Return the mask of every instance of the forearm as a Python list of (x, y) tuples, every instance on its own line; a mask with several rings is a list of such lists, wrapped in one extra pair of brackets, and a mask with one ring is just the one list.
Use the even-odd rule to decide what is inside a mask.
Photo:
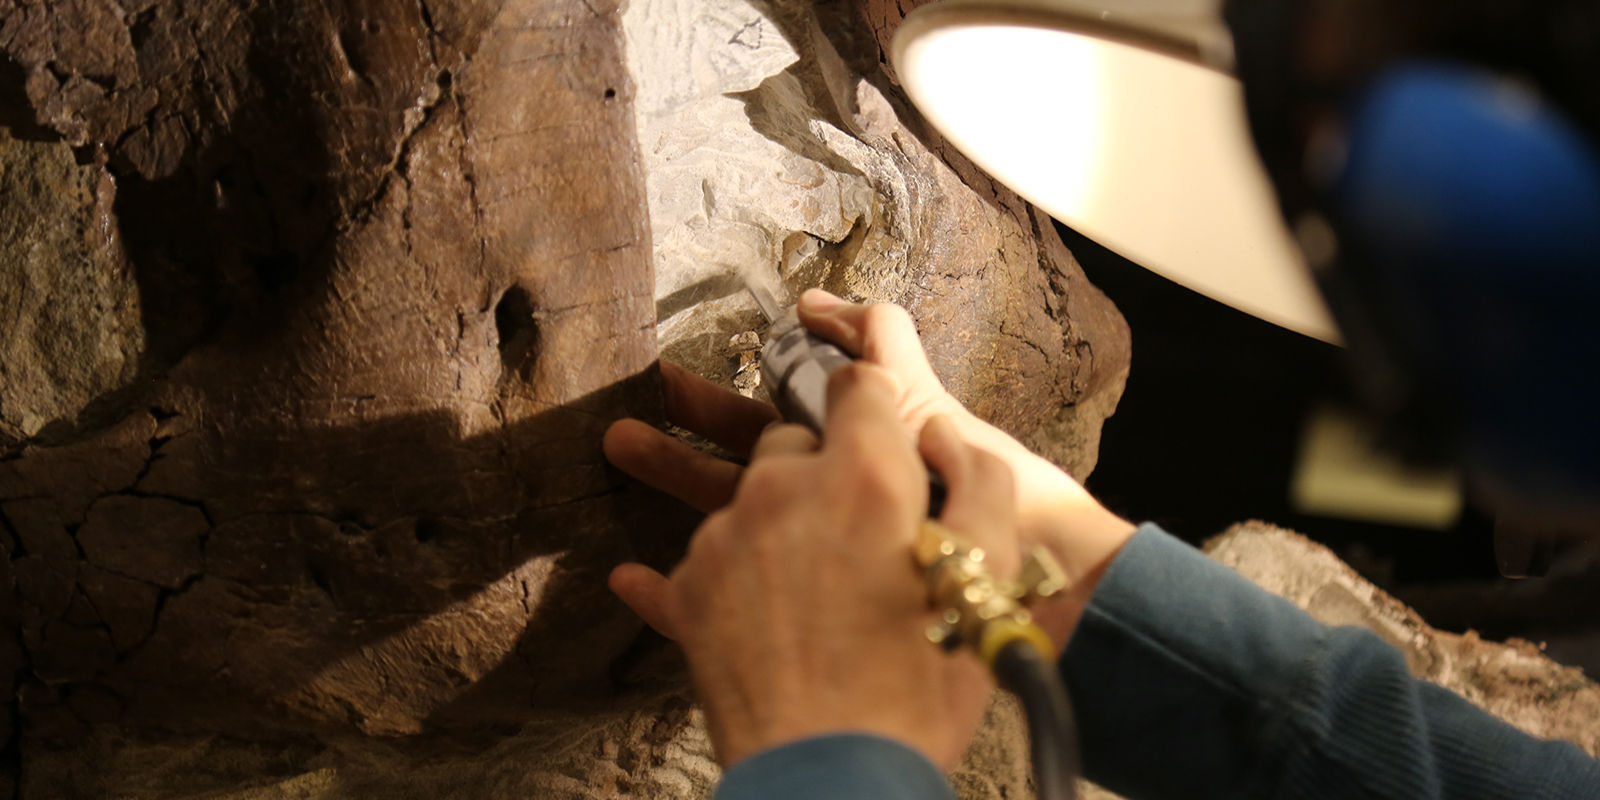
[(1569, 744), (1537, 740), (1515, 730), (1445, 690), (1411, 677), (1402, 656), (1367, 631), (1328, 627), (1157, 530), (1146, 527), (1127, 544), (1100, 581), (1062, 660), (1063, 674), (1074, 697), (1087, 777), (1120, 793), (1145, 800), (1214, 797), (1245, 798), (1391, 797), (1395, 798), (1594, 797), (1600, 794), (1600, 766)]

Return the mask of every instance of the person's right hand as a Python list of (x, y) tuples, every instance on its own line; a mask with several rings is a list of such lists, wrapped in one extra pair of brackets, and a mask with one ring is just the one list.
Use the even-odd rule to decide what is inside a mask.
[(994, 684), (974, 652), (945, 652), (927, 640), (925, 631), (939, 619), (911, 553), (928, 506), (928, 465), (944, 474), (949, 491), (940, 522), (986, 551), (985, 563), (999, 576), (1014, 577), (1018, 568), (1009, 470), (996, 458), (961, 442), (948, 420), (930, 419), (917, 445), (901, 434), (892, 381), (875, 366), (857, 363), (838, 371), (830, 378), (825, 438), (797, 425), (771, 425), (759, 439), (732, 501), (706, 518), (669, 576), (635, 563), (618, 566), (609, 580), (614, 592), (652, 627), (683, 645), (718, 760), (726, 768), (753, 754), (797, 740), (834, 733), (872, 733), (904, 743), (946, 770), (957, 762), (982, 720)]
[[(1100, 506), (1074, 479), (1000, 430), (975, 417), (944, 389), (929, 365), (910, 316), (898, 306), (852, 304), (818, 289), (801, 296), (798, 313), (806, 328), (886, 371), (894, 384), (896, 408), (909, 440), (916, 441), (926, 420), (940, 414), (951, 420), (961, 440), (1000, 457), (1014, 471), (1019, 533), (1026, 543), (1042, 544), (1054, 554), (1068, 574), (1071, 589), (1036, 611), (1037, 619), (1063, 648), (1101, 573), (1135, 528)], [(642, 422), (622, 419), (607, 431), (604, 446), (608, 460), (629, 474), (708, 513), (726, 506), (738, 486), (743, 468), (699, 451)], [(740, 456), (747, 456), (764, 428), (779, 418), (773, 406), (745, 398), (665, 361), (661, 363), (668, 421), (701, 435)]]
[(1064, 647), (1099, 577), (1136, 528), (1101, 506), (1075, 479), (1004, 432), (973, 415), (943, 387), (930, 366), (911, 317), (903, 308), (888, 304), (869, 305), (849, 303), (819, 289), (804, 293), (798, 311), (808, 330), (835, 343), (865, 361), (884, 367), (898, 383), (901, 419), (913, 437), (930, 417), (938, 415), (948, 416), (963, 441), (1000, 457), (1014, 473), (1019, 533), (1025, 544), (1041, 544), (1052, 552), (1068, 574), (1070, 590), (1034, 612), (1036, 617), (1060, 646)]

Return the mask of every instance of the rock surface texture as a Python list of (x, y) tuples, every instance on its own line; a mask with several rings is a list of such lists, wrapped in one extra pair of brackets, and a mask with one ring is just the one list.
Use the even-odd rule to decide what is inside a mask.
[(78, 743), (97, 725), (269, 735), (402, 736), (522, 724), (541, 710), (613, 706), (611, 670), (639, 636), (641, 624), (603, 589), (606, 570), (684, 530), (624, 486), (599, 455), (599, 437), (611, 418), (657, 415), (650, 235), (618, 12), (575, 0), (431, 3), (129, 2), (0, 3), (8, 136), (0, 140), (4, 225), (0, 496), (7, 549), (4, 680), (15, 678), (25, 775), (31, 748)]
[(1083, 478), (1093, 469), (1102, 421), (1114, 410), (1129, 364), (1129, 334), (1118, 311), (1085, 277), (1047, 218), (972, 166), (909, 108), (885, 71), (879, 41), (893, 29), (866, 26), (864, 10), (847, 1), (637, 0), (623, 12), (632, 72), (639, 77), (636, 105), (656, 258), (656, 302), (663, 356), (750, 392), (747, 333), (762, 327), (757, 310), (743, 288), (747, 275), (785, 287), (790, 297), (813, 285), (859, 300), (898, 303), (912, 310), (935, 368), (948, 387), (973, 410)]
[[(742, 287), (746, 274), (912, 308), (939, 373), (971, 407), (1083, 477), (1128, 368), (1128, 332), (1114, 308), (1086, 280), (1044, 219), (952, 151), (906, 107), (881, 54), (907, 5), (826, 1), (352, 0), (0, 0), (0, 544), (0, 678), (15, 700), (0, 707), (2, 789), (25, 798), (704, 798), (719, 775), (674, 653), (603, 590), (605, 570), (626, 557), (667, 565), (695, 520), (605, 468), (597, 443), (611, 418), (658, 415), (657, 352), (749, 393), (759, 392), (749, 368), (760, 325)], [(1596, 746), (1596, 687), (1531, 651), (1435, 633), (1303, 540), (1252, 526), (1220, 540), (1212, 554), (1331, 621), (1370, 625), (1407, 650), (1418, 669), (1531, 731)], [(953, 781), (966, 799), (1027, 797), (1027, 754), (1014, 705), (1001, 697)]]
[[(547, 718), (527, 724), (515, 735), (443, 748), (380, 740), (266, 744), (219, 736), (127, 739), (104, 727), (72, 752), (46, 751), (31, 762), (34, 781), (83, 797), (203, 797), (215, 800), (327, 800), (534, 797), (564, 800), (709, 798), (719, 775), (701, 717), (683, 700), (670, 700), (648, 711)], [(1532, 735), (1569, 740), (1600, 758), (1600, 687), (1574, 669), (1555, 664), (1526, 642), (1498, 644), (1434, 630), (1323, 548), (1293, 533), (1260, 523), (1239, 525), (1206, 545), (1207, 554), (1329, 624), (1366, 626), (1404, 652), (1418, 676), (1439, 683)], [(1026, 742), (1013, 702), (998, 695), (979, 737), (950, 778), (963, 800), (999, 800), (1030, 796)], [(1084, 782), (1079, 795), (1090, 800), (1115, 800), (1119, 796)]]
[[(26, 797), (697, 797), (717, 776), (673, 652), (604, 590), (604, 573), (624, 558), (667, 565), (695, 520), (605, 467), (599, 434), (617, 416), (658, 417), (657, 352), (750, 393), (759, 391), (747, 366), (760, 331), (741, 276), (775, 274), (791, 293), (809, 285), (913, 309), (940, 374), (976, 410), (1082, 476), (1092, 469), (1101, 420), (1114, 408), (1128, 364), (1128, 330), (1112, 305), (1088, 283), (1045, 219), (948, 149), (909, 109), (882, 67), (883, 34), (853, 2), (501, 0), (0, 0), (0, 545), (0, 679), (15, 700), (0, 707), (0, 786)], [(964, 784), (972, 797), (1021, 791), (1027, 773), (1012, 710), (1000, 703)]]

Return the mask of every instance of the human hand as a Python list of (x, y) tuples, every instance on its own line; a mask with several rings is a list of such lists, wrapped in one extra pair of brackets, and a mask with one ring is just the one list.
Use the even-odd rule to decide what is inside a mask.
[[(892, 379), (900, 422), (910, 436), (917, 437), (926, 421), (937, 414), (948, 417), (961, 439), (998, 456), (1013, 470), (1019, 534), (1025, 542), (1046, 546), (1067, 571), (1069, 590), (1035, 609), (1035, 617), (1063, 649), (1104, 568), (1136, 528), (1103, 508), (1071, 477), (1000, 430), (975, 417), (944, 389), (929, 365), (910, 316), (898, 306), (851, 304), (820, 290), (810, 290), (800, 297), (799, 316), (807, 328), (865, 361), (883, 368)], [(612, 426), (605, 439), (606, 456), (621, 469), (707, 513), (723, 507), (732, 497), (743, 468), (696, 450), (640, 421), (622, 420)], [(667, 418), (741, 456), (747, 455), (763, 428), (779, 418), (774, 407), (742, 397), (665, 361), (662, 365)]]
[(898, 403), (902, 421), (913, 435), (932, 414), (947, 414), (964, 441), (1000, 456), (1016, 475), (1019, 529), (1023, 539), (1050, 547), (1074, 581), (1098, 574), (1135, 528), (1104, 508), (1077, 481), (1006, 433), (977, 417), (945, 389), (929, 364), (911, 317), (900, 306), (853, 304), (820, 290), (810, 290), (800, 298), (800, 318), (810, 330), (869, 363), (876, 363), (891, 372), (899, 385)]
[(1018, 570), (1010, 473), (1000, 459), (963, 443), (948, 420), (938, 416), (926, 421), (916, 450), (901, 428), (895, 383), (880, 369), (859, 363), (838, 371), (831, 381), (824, 441), (799, 425), (774, 425), (761, 436), (730, 503), (709, 516), (692, 540), (686, 557), (668, 579), (639, 564), (622, 565), (612, 574), (612, 588), (652, 626), (683, 644), (719, 760), (727, 768), (749, 755), (792, 741), (833, 732), (870, 732), (908, 744), (945, 769), (954, 766), (978, 727), (993, 686), (983, 666), (968, 652), (946, 653), (925, 639), (924, 630), (936, 620), (911, 551), (928, 500), (926, 463), (943, 475), (949, 490), (941, 522), (987, 550), (989, 563), (1002, 576)]
[[(801, 321), (813, 332), (837, 344), (861, 360), (882, 367), (894, 382), (896, 407), (906, 432), (915, 438), (928, 418), (941, 414), (949, 417), (963, 436), (1017, 464), (1042, 463), (1046, 469), (1030, 471), (1029, 484), (1019, 491), (1025, 501), (1062, 494), (1084, 495), (1076, 483), (1000, 431), (977, 419), (946, 391), (930, 367), (909, 314), (897, 306), (852, 304), (819, 289), (803, 293), (797, 308)], [(613, 424), (604, 441), (606, 455), (614, 464), (639, 479), (677, 497), (701, 511), (710, 512), (729, 502), (742, 468), (706, 454), (638, 420), (625, 419)], [(667, 421), (705, 437), (736, 455), (745, 457), (765, 427), (780, 418), (774, 406), (744, 398), (665, 360), (661, 364)]]

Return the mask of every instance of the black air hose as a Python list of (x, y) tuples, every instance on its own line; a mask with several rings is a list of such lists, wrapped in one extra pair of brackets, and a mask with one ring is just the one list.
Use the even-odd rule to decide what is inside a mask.
[(993, 671), (1002, 687), (1016, 695), (1022, 705), (1029, 730), (1031, 756), (1038, 800), (1073, 800), (1076, 796), (1075, 778), (1081, 774), (1076, 727), (1069, 699), (1051, 659), (1040, 653), (1033, 642), (1019, 638), (1006, 643), (994, 657)]

